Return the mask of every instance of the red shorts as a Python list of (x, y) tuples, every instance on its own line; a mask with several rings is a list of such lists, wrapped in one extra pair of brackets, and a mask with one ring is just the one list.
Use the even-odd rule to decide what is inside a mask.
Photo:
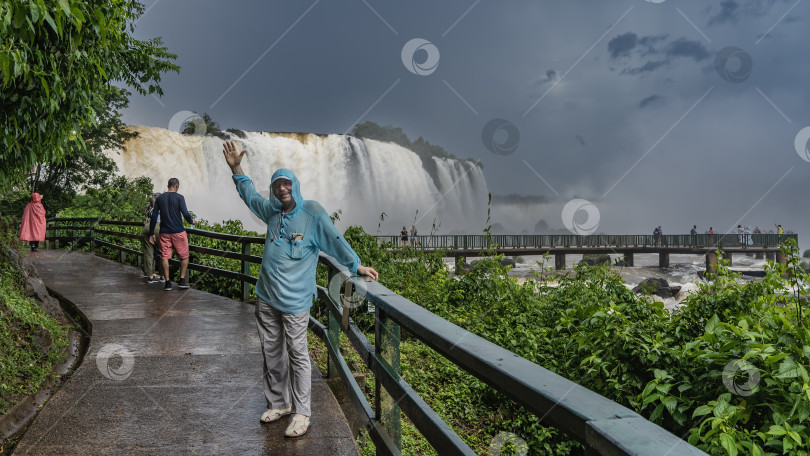
[(170, 234), (160, 233), (160, 254), (162, 259), (170, 259), (172, 256), (172, 248), (176, 251), (181, 260), (189, 258), (189, 253), (187, 233), (184, 230), (183, 232)]

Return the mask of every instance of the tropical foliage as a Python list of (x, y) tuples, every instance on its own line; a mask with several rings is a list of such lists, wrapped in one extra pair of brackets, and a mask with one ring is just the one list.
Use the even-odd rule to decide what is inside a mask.
[(20, 183), (26, 174), (35, 173), (37, 165), (44, 163), (52, 166), (62, 163), (70, 151), (91, 148), (83, 134), (105, 121), (98, 109), (108, 106), (107, 97), (120, 90), (111, 85), (115, 82), (132, 88), (141, 94), (162, 93), (159, 83), (163, 72), (180, 70), (172, 61), (177, 57), (168, 52), (159, 38), (141, 41), (132, 37), (135, 22), (144, 12), (143, 5), (134, 0), (13, 0), (0, 3), (0, 104), (3, 114), (0, 120), (0, 187), (6, 190)]

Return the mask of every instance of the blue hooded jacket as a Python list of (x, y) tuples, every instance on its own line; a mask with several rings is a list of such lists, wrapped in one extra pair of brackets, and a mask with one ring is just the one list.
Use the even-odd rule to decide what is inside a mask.
[[(271, 182), (280, 177), (288, 178), (292, 183), (291, 193), (296, 205), (290, 212), (282, 214), (282, 203), (275, 197), (271, 186), (269, 199), (262, 197), (256, 190), (251, 180), (246, 175), (236, 174), (233, 178), (240, 196), (254, 214), (268, 226), (262, 263), (256, 288), (257, 296), (282, 312), (295, 314), (308, 310), (312, 305), (312, 299), (316, 292), (315, 277), (319, 251), (323, 251), (356, 274), (360, 259), (334, 225), (325, 209), (317, 201), (303, 200), (298, 180), (292, 171), (282, 168), (273, 173)], [(304, 235), (300, 240), (293, 239), (295, 234)]]

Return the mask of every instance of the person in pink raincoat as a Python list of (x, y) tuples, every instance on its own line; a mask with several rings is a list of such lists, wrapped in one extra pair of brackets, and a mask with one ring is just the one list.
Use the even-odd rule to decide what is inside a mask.
[(19, 241), (28, 241), (32, 252), (38, 251), (39, 241), (44, 241), (46, 233), (46, 212), (41, 201), (41, 195), (38, 193), (32, 193), (32, 200), (26, 206), (24, 210), (20, 227)]

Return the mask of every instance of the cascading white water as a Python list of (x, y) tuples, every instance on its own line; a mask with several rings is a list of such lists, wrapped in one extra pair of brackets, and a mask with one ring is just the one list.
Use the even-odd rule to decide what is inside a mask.
[[(396, 144), (340, 135), (321, 135), (298, 133), (245, 132), (245, 138), (232, 137), (248, 151), (241, 165), (262, 195), (268, 196), (271, 175), (278, 168), (289, 168), (298, 176), (303, 198), (317, 200), (331, 213), (341, 209), (340, 226), (361, 225), (370, 233), (377, 233), (381, 213), (388, 214), (380, 227), (380, 234), (397, 234), (403, 225), (410, 227), (415, 222), (421, 234), (429, 234), (432, 223), (441, 224), (440, 233), (455, 231), (479, 232), (486, 222), (487, 190), (482, 169), (473, 163), (434, 157), (439, 181), (434, 182), (417, 154)], [(185, 197), (190, 211), (211, 222), (232, 219), (241, 220), (247, 228), (263, 232), (264, 224), (251, 214), (239, 198), (222, 154), (224, 140), (213, 136), (190, 136), (159, 128), (132, 126), (140, 135), (127, 143), (125, 151), (106, 151), (127, 177), (147, 176), (152, 179), (156, 191), (164, 191), (168, 178), (177, 177), (180, 181), (180, 191)]]

